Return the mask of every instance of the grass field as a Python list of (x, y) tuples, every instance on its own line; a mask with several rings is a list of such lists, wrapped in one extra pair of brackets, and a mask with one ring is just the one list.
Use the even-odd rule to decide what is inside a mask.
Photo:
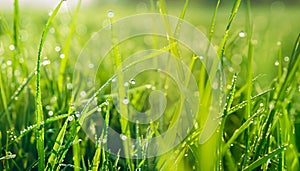
[[(299, 7), (277, 2), (261, 6), (251, 5), (249, 1), (236, 0), (233, 4), (210, 6), (189, 2), (150, 1), (146, 3), (105, 3), (92, 6), (81, 6), (65, 8), (68, 2), (61, 1), (51, 12), (43, 8), (23, 7), (15, 0), (13, 10), (4, 10), (0, 11), (0, 132), (0, 170), (188, 170), (287, 170), (296, 171), (300, 169), (300, 37)], [(88, 67), (82, 69), (85, 59), (85, 51), (90, 46), (86, 42), (100, 29), (128, 16), (141, 13), (169, 14), (189, 22), (203, 32), (214, 48), (217, 61), (215, 77), (219, 82), (217, 88), (210, 84), (210, 74), (201, 58), (211, 57), (208, 52), (200, 56), (192, 51), (175, 38), (167, 38), (174, 33), (168, 32), (168, 23), (164, 27), (166, 32), (164, 36), (150, 35), (137, 36), (120, 43), (116, 42), (114, 33), (118, 33), (113, 24), (106, 28), (111, 35), (107, 35), (113, 46), (104, 57), (100, 64), (87, 56)], [(121, 67), (129, 68), (142, 63), (144, 67), (150, 59), (154, 68), (165, 62), (167, 68), (172, 68), (172, 62), (155, 57), (166, 53), (171, 54), (175, 62), (181, 61), (190, 74), (184, 76), (185, 93), (180, 92), (182, 88), (175, 79), (159, 69), (140, 72), (134, 78), (127, 81), (126, 70)], [(159, 107), (159, 111), (165, 107), (163, 114), (159, 119), (143, 123), (130, 121), (126, 118), (132, 111), (132, 107), (143, 113), (155, 105)], [(205, 122), (211, 110), (219, 110), (218, 117), (214, 118), (219, 124), (208, 140), (202, 143), (200, 137), (205, 129)], [(177, 132), (167, 138), (156, 148), (167, 153), (149, 157), (148, 151), (152, 140), (168, 132), (175, 124)], [(197, 109), (196, 113), (187, 130), (185, 121), (181, 121), (176, 126), (177, 120), (190, 118), (180, 117), (181, 109), (186, 109), (187, 104), (192, 110)], [(120, 138), (122, 148), (120, 152), (107, 150), (116, 148), (108, 128), (113, 129)], [(84, 77), (91, 73), (93, 67), (95, 85), (94, 89), (89, 86), (89, 79), (78, 80), (79, 76)], [(95, 52), (106, 50), (101, 39), (89, 53), (92, 57)], [(190, 97), (188, 90), (198, 90), (197, 100), (192, 103), (184, 101)], [(149, 49), (158, 49), (158, 52), (152, 52), (140, 60), (137, 53)], [(224, 97), (219, 98), (216, 105), (210, 100), (214, 98), (214, 89), (219, 90)], [(167, 141), (176, 142), (176, 146), (169, 150)], [(87, 106), (90, 97), (96, 97), (92, 106)], [(123, 30), (134, 32), (135, 27), (130, 25)], [(194, 83), (192, 77), (198, 87), (189, 86), (189, 83)], [(128, 137), (137, 139), (134, 145)], [(179, 137), (186, 131), (186, 137)], [(115, 98), (124, 99), (117, 102)], [(168, 100), (165, 106), (163, 99)], [(105, 126), (100, 130), (99, 125)], [(161, 92), (165, 94), (154, 94)]]

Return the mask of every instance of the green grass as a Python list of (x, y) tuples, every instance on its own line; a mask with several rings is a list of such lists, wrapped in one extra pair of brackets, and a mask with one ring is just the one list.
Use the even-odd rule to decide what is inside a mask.
[[(67, 11), (61, 11), (62, 0), (49, 15), (47, 10), (24, 8), (15, 0), (12, 11), (0, 11), (0, 76), (0, 149), (0, 170), (154, 170), (289, 170), (296, 171), (300, 169), (300, 116), (300, 38), (299, 9), (286, 5), (284, 9), (271, 7), (271, 4), (263, 6), (256, 6), (247, 1), (236, 0), (231, 6), (223, 5), (221, 1), (216, 2), (215, 7), (198, 4), (188, 1), (172, 4), (163, 0), (153, 1), (148, 4), (117, 4), (109, 3), (87, 8), (82, 7), (80, 0), (75, 8)], [(227, 79), (218, 87), (225, 89), (226, 98), (220, 100), (220, 104), (225, 104), (220, 110), (220, 124), (217, 130), (207, 142), (199, 144), (199, 138), (203, 129), (209, 110), (212, 87), (208, 78), (209, 74), (216, 75), (216, 73), (207, 73), (200, 59), (174, 39), (167, 39), (153, 35), (143, 38), (138, 37), (132, 38), (131, 44), (127, 42), (117, 43), (114, 27), (111, 27), (113, 44), (114, 46), (105, 59), (97, 74), (98, 89), (84, 93), (97, 99), (95, 109), (89, 106), (92, 100), (80, 111), (75, 104), (83, 85), (78, 83), (73, 76), (76, 60), (89, 37), (105, 24), (136, 13), (136, 8), (144, 5), (149, 9), (143, 12), (151, 12), (175, 15), (192, 23), (207, 35), (209, 41), (214, 45), (221, 63), (221, 70), (226, 76), (218, 79)], [(136, 79), (129, 94), (131, 105), (142, 111), (149, 109), (149, 105), (146, 101), (151, 90), (148, 85), (162, 78), (167, 79), (154, 86), (169, 93), (167, 109), (161, 119), (147, 124), (132, 123), (121, 117), (113, 102), (116, 95), (109, 92), (111, 83), (117, 76), (119, 85), (123, 85), (126, 65), (124, 70), (118, 69), (126, 57), (140, 50), (151, 48), (160, 49), (155, 53), (149, 54), (136, 64), (162, 53), (169, 52), (186, 63), (198, 83), (200, 101), (204, 102), (194, 122), (195, 126), (184, 140), (172, 150), (160, 156), (146, 158), (144, 148), (149, 140), (167, 130), (174, 123), (183, 104), (179, 97), (175, 95), (172, 79), (157, 71), (140, 74)], [(124, 136), (139, 139), (136, 152), (128, 141), (124, 141), (125, 156), (135, 153), (141, 158), (137, 159), (122, 158), (118, 155), (110, 154), (107, 150), (108, 125)], [(108, 124), (95, 139), (88, 137), (82, 129), (85, 116), (92, 115), (97, 110)], [(124, 99), (126, 95), (124, 86), (118, 86), (118, 99)], [(129, 111), (128, 106), (120, 101), (120, 111), (124, 116)], [(169, 24), (165, 17), (166, 34), (172, 35)], [(174, 36), (178, 34), (182, 23), (178, 22)], [(106, 13), (112, 9), (114, 17), (109, 19)], [(212, 67), (219, 67), (217, 59)], [(151, 40), (151, 45), (145, 40)], [(185, 81), (190, 81), (190, 75)], [(155, 66), (161, 61), (157, 60)]]

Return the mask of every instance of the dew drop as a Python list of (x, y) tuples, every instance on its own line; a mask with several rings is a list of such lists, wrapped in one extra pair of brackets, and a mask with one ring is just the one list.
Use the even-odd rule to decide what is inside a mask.
[(279, 62), (277, 60), (275, 63), (275, 66), (279, 66)]
[(114, 16), (114, 15), (113, 11), (109, 11), (107, 14), (108, 18), (113, 18)]
[(12, 62), (11, 60), (7, 60), (6, 64), (9, 66), (13, 63)]
[(288, 62), (289, 61), (289, 57), (287, 56), (285, 56), (284, 59), (285, 62)]
[(199, 59), (202, 60), (204, 59), (204, 56), (200, 55), (202, 56), (199, 56)]
[(235, 146), (233, 145), (235, 144), (230, 144), (231, 147)]
[(102, 110), (102, 108), (100, 107), (96, 110), (99, 112), (103, 111)]
[(136, 83), (137, 82), (133, 79), (130, 79), (130, 84), (135, 85)]
[(123, 102), (123, 104), (127, 105), (129, 103), (129, 99), (126, 97), (125, 97), (122, 102)]
[(43, 67), (44, 66), (49, 65), (51, 63), (50, 60), (46, 59), (42, 62)]
[(127, 138), (128, 137), (122, 134), (120, 134), (120, 136), (121, 140), (125, 141)]
[(49, 111), (48, 114), (49, 116), (53, 116), (53, 111)]
[(63, 59), (65, 58), (65, 55), (64, 54), (60, 54), (60, 58)]
[(189, 155), (186, 153), (183, 155), (186, 157)]
[(272, 109), (274, 108), (274, 103), (272, 101), (269, 105), (269, 108)]
[(246, 33), (242, 31), (242, 32), (239, 33), (239, 37), (244, 38), (246, 35)]
[(9, 48), (11, 51), (15, 50), (15, 47), (12, 43), (10, 46), (9, 44)]
[(72, 121), (74, 118), (73, 114), (72, 116), (68, 116), (67, 120), (68, 118), (68, 121)]
[(86, 92), (85, 91), (81, 91), (80, 94), (81, 97), (85, 97), (86, 96)]
[(56, 46), (55, 49), (56, 52), (59, 52), (61, 50), (60, 46)]
[(75, 114), (75, 115), (78, 119), (80, 116), (80, 112), (76, 111)]
[(94, 68), (94, 64), (90, 63), (89, 65), (88, 63), (88, 67), (91, 69)]
[(260, 103), (260, 107), (263, 107), (265, 105), (262, 103)]

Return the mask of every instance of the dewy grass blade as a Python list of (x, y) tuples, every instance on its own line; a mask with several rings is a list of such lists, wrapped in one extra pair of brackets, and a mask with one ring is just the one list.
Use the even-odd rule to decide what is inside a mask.
[(37, 59), (36, 74), (37, 78), (36, 79), (36, 100), (35, 104), (36, 108), (36, 120), (37, 126), (36, 139), (36, 143), (38, 154), (38, 167), (39, 171), (40, 171), (44, 170), (45, 166), (45, 162), (44, 143), (44, 129), (45, 128), (41, 127), (41, 124), (44, 120), (43, 114), (41, 94), (41, 87), (40, 83), (41, 75), (41, 57), (42, 51), (50, 26), (58, 12), (64, 0), (61, 0), (52, 13), (46, 24), (42, 34), (39, 46)]
[[(54, 143), (54, 145), (51, 153), (46, 166), (46, 170), (54, 170), (55, 166), (59, 163), (57, 163), (58, 153), (60, 150), (63, 143), (64, 138), (66, 131), (66, 130), (68, 123), (68, 119), (66, 119), (64, 124), (62, 128), (60, 130)], [(70, 117), (75, 117), (71, 115)]]
[(237, 129), (235, 131), (228, 141), (226, 143), (223, 148), (223, 152), (222, 156), (224, 156), (226, 152), (230, 147), (230, 146), (238, 137), (240, 135), (253, 123), (253, 119), (263, 112), (263, 110), (258, 110), (257, 112), (250, 117)]
[(293, 63), (289, 65), (290, 69), (286, 76), (282, 85), (279, 85), (276, 92), (279, 95), (275, 94), (273, 108), (271, 108), (267, 119), (264, 125), (262, 125), (261, 134), (260, 132), (259, 138), (257, 143), (257, 147), (255, 147), (254, 160), (258, 159), (258, 158), (262, 152), (262, 150), (266, 148), (265, 146), (267, 145), (266, 137), (269, 137), (271, 132), (271, 128), (273, 125), (273, 121), (275, 117), (275, 116), (278, 112), (280, 104), (285, 101), (287, 89), (290, 84), (291, 86), (294, 81), (295, 81), (294, 76), (296, 75), (298, 68), (299, 70), (300, 59), (299, 54), (300, 56), (300, 33), (296, 41), (295, 46), (293, 50), (292, 56), (294, 56), (294, 62), (290, 61)]
[(282, 152), (282, 151), (286, 149), (287, 145), (280, 147), (260, 158), (255, 161), (244, 169), (242, 170), (245, 171), (250, 171), (255, 169), (261, 165), (266, 162), (270, 159)]
[(230, 87), (229, 93), (227, 97), (224, 109), (223, 116), (222, 115), (223, 119), (221, 120), (221, 124), (219, 130), (219, 139), (217, 153), (218, 153), (217, 158), (218, 156), (217, 165), (217, 170), (222, 170), (223, 156), (222, 154), (224, 153), (223, 144), (224, 142), (223, 137), (225, 126), (226, 120), (228, 115), (227, 115), (229, 110), (230, 110), (232, 103), (234, 99), (234, 95), (236, 90), (236, 84), (237, 78), (236, 74), (234, 74), (232, 80), (231, 89)]
[[(221, 70), (223, 70), (223, 59), (224, 51), (229, 34), (229, 32), (231, 29), (231, 25), (235, 17), (240, 5), (241, 1), (242, 0), (236, 0), (232, 9), (231, 14), (227, 23), (226, 29), (220, 44), (217, 51), (217, 58), (213, 60), (213, 62), (211, 68), (212, 73), (208, 73), (213, 77), (209, 79), (214, 82), (216, 75), (217, 77), (217, 72), (219, 72), (220, 71), (218, 66), (221, 66)], [(218, 141), (218, 139), (215, 133), (210, 140), (211, 141), (204, 144), (203, 144), (200, 151), (201, 151), (200, 158), (204, 158), (201, 161), (201, 165), (204, 165), (209, 166), (205, 169), (210, 171), (215, 164), (216, 160), (216, 156), (208, 157), (207, 156), (206, 150), (203, 148), (211, 148), (212, 150), (216, 150), (216, 148), (215, 144), (218, 144), (217, 139)], [(204, 99), (203, 102), (204, 100), (203, 106), (207, 107), (208, 105), (208, 100), (212, 91), (211, 88), (211, 82), (207, 81), (204, 89), (203, 94), (200, 99)], [(223, 71), (220, 72), (223, 73)], [(201, 94), (201, 89), (200, 92)], [(221, 61), (221, 65), (220, 64)]]
[[(33, 124), (35, 125), (31, 125), (24, 129), (20, 131), (20, 135), (15, 138), (14, 141), (10, 141), (7, 145), (9, 146), (16, 142), (20, 141), (21, 139), (22, 138), (29, 133), (35, 130), (36, 128), (37, 130), (37, 124)], [(40, 125), (43, 126), (44, 126), (54, 122), (65, 118), (71, 115), (72, 114), (63, 114), (53, 117), (49, 118), (46, 120), (45, 120), (44, 124)], [(2, 150), (5, 148), (0, 146)]]

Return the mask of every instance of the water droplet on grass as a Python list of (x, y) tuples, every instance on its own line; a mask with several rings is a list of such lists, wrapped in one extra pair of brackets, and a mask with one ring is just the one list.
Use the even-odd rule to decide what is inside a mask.
[(279, 46), (282, 44), (281, 41), (278, 41), (277, 44)]
[(260, 107), (263, 107), (265, 105), (262, 103), (260, 103)]
[(15, 50), (15, 47), (12, 43), (10, 46), (9, 44), (9, 48), (11, 51)]
[(7, 60), (6, 64), (8, 65), (6, 66), (10, 66), (12, 63), (12, 61), (11, 60)]
[(91, 69), (94, 68), (94, 64), (90, 63), (89, 65), (88, 63), (88, 67)]
[(277, 60), (275, 63), (275, 66), (279, 66), (279, 62)]
[(75, 114), (75, 115), (78, 119), (80, 116), (80, 112), (76, 111)]
[(186, 153), (183, 155), (186, 157), (189, 155)]
[(113, 18), (114, 16), (114, 15), (113, 11), (109, 11), (107, 14), (108, 18)]
[(287, 56), (285, 56), (284, 59), (285, 62), (288, 62), (289, 61), (289, 57)]
[(55, 49), (56, 52), (59, 52), (61, 50), (60, 46), (56, 46)]
[(269, 109), (270, 107), (271, 111), (274, 107), (274, 103), (272, 101), (269, 105)]
[(125, 97), (122, 102), (123, 102), (123, 104), (127, 105), (129, 103), (129, 99), (126, 97)]
[(130, 84), (135, 85), (136, 83), (134, 79), (131, 79), (130, 82)]
[(128, 137), (122, 134), (120, 134), (120, 136), (121, 140), (125, 141), (127, 138)]
[(82, 97), (86, 96), (86, 92), (85, 91), (81, 91), (80, 94), (81, 98)]
[(239, 33), (239, 37), (244, 38), (246, 35), (246, 33), (242, 31)]
[(65, 55), (64, 54), (60, 54), (60, 58), (63, 59), (65, 58)]
[(73, 114), (72, 116), (68, 116), (68, 121), (72, 121), (74, 118)]
[(50, 60), (46, 59), (42, 62), (43, 67), (44, 66), (49, 65), (51, 63)]
[(49, 111), (48, 114), (49, 116), (53, 116), (53, 111)]

